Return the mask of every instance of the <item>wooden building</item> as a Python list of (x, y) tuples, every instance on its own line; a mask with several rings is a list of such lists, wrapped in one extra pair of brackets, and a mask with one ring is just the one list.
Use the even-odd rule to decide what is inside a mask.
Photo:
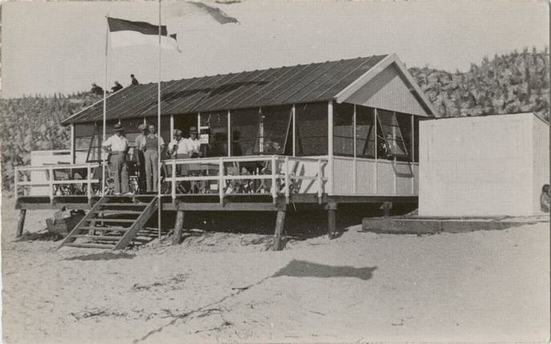
[[(419, 120), (438, 115), (399, 59), (393, 54), (204, 77), (162, 82), (161, 110), (162, 118), (160, 133), (168, 143), (175, 129), (186, 131), (192, 126), (199, 127), (202, 157), (191, 159), (167, 159), (161, 199), (154, 195), (134, 195), (133, 199), (143, 197), (147, 207), (135, 213), (143, 221), (127, 222), (119, 242), (111, 244), (79, 244), (85, 246), (122, 248), (129, 243), (143, 224), (159, 205), (166, 211), (179, 211), (178, 223), (186, 210), (244, 210), (277, 211), (276, 238), (280, 234), (287, 207), (290, 203), (304, 203), (328, 209), (329, 235), (334, 229), (335, 214), (339, 203), (417, 202), (418, 188), (418, 166)], [(130, 202), (128, 198), (106, 195), (100, 186), (101, 153), (103, 105), (101, 101), (64, 120), (63, 124), (71, 127), (72, 139), (71, 150), (73, 165), (56, 165), (19, 168), (16, 174), (17, 206), (21, 209), (62, 206), (92, 208), (80, 226), (88, 230), (89, 234), (77, 234), (88, 239), (95, 233), (94, 220), (112, 204)], [(157, 123), (157, 84), (144, 84), (127, 87), (109, 96), (106, 103), (108, 136), (115, 123), (122, 123), (131, 144), (135, 138), (141, 123)], [(29, 178), (31, 170), (45, 172), (48, 194), (30, 196), (29, 189), (36, 185)], [(182, 193), (179, 185), (182, 181), (195, 187)], [(187, 175), (177, 175), (178, 165), (187, 165)], [(60, 188), (68, 185), (79, 191), (60, 193)], [(71, 235), (65, 244), (77, 245)], [(79, 171), (80, 179), (74, 179), (75, 171)], [(55, 176), (65, 171), (64, 179)], [(106, 242), (108, 235), (100, 235)]]
[(549, 184), (549, 124), (544, 118), (532, 113), (452, 118), (444, 118), (435, 120), (423, 121), (420, 128), (420, 160), (421, 166), (419, 200), (419, 215), (427, 217), (477, 217), (500, 216), (528, 216), (541, 214), (540, 199), (543, 185)]

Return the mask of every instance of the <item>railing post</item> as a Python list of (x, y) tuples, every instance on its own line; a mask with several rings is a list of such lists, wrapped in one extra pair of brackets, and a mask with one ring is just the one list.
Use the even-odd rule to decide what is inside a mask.
[(49, 193), (50, 201), (53, 202), (54, 195), (53, 186), (53, 177), (54, 179), (53, 172), (53, 167), (50, 166), (48, 169), (49, 173), (48, 179), (49, 183)]
[(318, 193), (317, 191), (318, 197), (318, 203), (321, 204), (322, 202), (323, 189), (323, 185), (322, 170), (321, 159), (317, 159), (318, 167), (317, 179), (318, 183)]
[(105, 189), (107, 184), (106, 181), (107, 177), (106, 174), (107, 170), (106, 161), (107, 160), (101, 159), (102, 170), (101, 189), (101, 195), (102, 197), (105, 196)]
[(176, 174), (176, 164), (174, 158), (171, 162), (172, 170), (171, 191), (171, 192), (173, 203), (176, 197), (176, 180), (175, 182)]
[(272, 172), (271, 176), (272, 184), (271, 191), (273, 199), (274, 205), (275, 203), (277, 198), (276, 179), (276, 160), (274, 155), (272, 155), (271, 160), (272, 168)]
[(224, 189), (225, 185), (224, 180), (224, 164), (222, 158), (219, 158), (219, 200), (220, 204), (223, 204), (224, 200)]
[(19, 169), (16, 167), (14, 171), (14, 194), (16, 201), (18, 197), (18, 185), (19, 173)]
[(290, 200), (290, 175), (289, 162), (289, 158), (287, 155), (285, 158), (285, 193), (286, 203), (289, 204)]
[(89, 164), (87, 167), (87, 197), (90, 202), (91, 199), (91, 167)]

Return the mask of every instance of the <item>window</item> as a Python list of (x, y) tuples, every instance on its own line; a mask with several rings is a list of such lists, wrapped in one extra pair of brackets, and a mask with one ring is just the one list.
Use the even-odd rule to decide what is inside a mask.
[(206, 156), (211, 157), (228, 156), (228, 142), (227, 111), (221, 112), (201, 113), (201, 126), (208, 127), (209, 136), (209, 140), (203, 152)]
[(365, 158), (375, 158), (375, 138), (376, 136), (374, 124), (374, 109), (362, 106), (357, 106), (356, 111), (356, 157)]
[(254, 109), (236, 110), (231, 110), (231, 126), (232, 136), (231, 155), (234, 156), (253, 155), (259, 153), (258, 145), (256, 144), (257, 140), (260, 116), (260, 108), (252, 108)]
[(292, 127), (291, 123), (292, 117), (292, 108), (289, 106), (275, 106), (271, 107), (265, 107), (261, 108), (261, 115), (259, 125), (258, 146), (261, 151), (261, 154), (282, 154), (290, 149), (292, 155)]
[[(102, 132), (102, 127), (95, 125), (93, 135), (88, 139), (87, 152), (86, 162), (100, 162), (102, 158), (102, 150), (101, 145), (103, 141), (102, 138), (103, 133)], [(82, 144), (83, 144), (82, 148), (84, 149), (85, 142), (83, 139)]]
[(96, 130), (96, 127), (94, 123), (86, 123), (82, 124), (78, 123), (74, 125), (74, 132), (75, 146), (74, 144), (75, 153), (79, 152), (83, 153), (88, 154), (89, 149)]
[(334, 148), (333, 150), (335, 155), (346, 156), (354, 156), (354, 128), (353, 124), (354, 116), (354, 105), (350, 104), (336, 104), (334, 108), (334, 124), (333, 132), (334, 138), (333, 142)]
[(412, 141), (412, 115), (404, 113), (396, 113), (396, 117), (399, 128), (402, 135), (403, 142), (406, 149), (406, 155), (402, 156), (397, 156), (397, 160), (404, 161), (412, 161), (412, 145), (411, 147)]
[(403, 159), (408, 157), (408, 150), (404, 141), (396, 116), (395, 112), (377, 109), (377, 120), (380, 133), (378, 130), (378, 158), (392, 160), (395, 158), (399, 158)]
[(292, 155), (292, 127), (291, 125), (292, 115), (290, 106), (279, 106), (277, 107), (268, 107), (240, 110), (231, 110), (231, 117), (232, 145), (232, 156), (267, 154), (281, 154), (290, 152)]
[(297, 104), (295, 118), (296, 116), (296, 154), (299, 156), (306, 156), (327, 155), (328, 151), (328, 132), (327, 103), (310, 103), (308, 104)]
[(418, 162), (419, 160), (419, 117), (414, 116), (414, 152), (413, 157), (415, 162)]

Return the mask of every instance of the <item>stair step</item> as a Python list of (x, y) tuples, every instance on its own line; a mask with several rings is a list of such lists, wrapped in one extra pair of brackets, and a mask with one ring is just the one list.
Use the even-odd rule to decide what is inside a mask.
[(93, 219), (89, 219), (86, 221), (101, 222), (110, 222), (127, 223), (131, 223), (135, 222), (136, 219), (118, 219), (100, 218), (91, 218)]
[(74, 247), (81, 248), (89, 248), (108, 249), (112, 249), (116, 246), (115, 245), (105, 244), (87, 244), (81, 243), (83, 244), (73, 243), (65, 243), (64, 246)]
[(120, 207), (145, 207), (149, 204), (147, 203), (104, 203), (100, 205), (103, 207), (109, 207), (113, 206)]
[(103, 209), (95, 212), (93, 213), (96, 214), (103, 213), (105, 216), (106, 212), (108, 214), (120, 215), (121, 214), (138, 214), (138, 215), (142, 213), (142, 211), (136, 210), (125, 210), (107, 209)]
[(126, 232), (131, 227), (98, 227), (82, 226), (84, 227), (80, 227), (80, 229), (85, 230), (98, 230), (111, 231), (115, 231)]
[(99, 240), (104, 240), (119, 241), (122, 236), (109, 236), (91, 235), (74, 235), (71, 237), (78, 238), (85, 238)]

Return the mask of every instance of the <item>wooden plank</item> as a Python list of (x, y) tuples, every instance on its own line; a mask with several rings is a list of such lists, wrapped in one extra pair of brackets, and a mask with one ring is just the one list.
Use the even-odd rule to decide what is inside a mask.
[(147, 203), (104, 203), (103, 206), (108, 207), (145, 207), (147, 206), (149, 202)]
[(137, 218), (132, 226), (128, 230), (118, 243), (116, 245), (115, 249), (121, 249), (127, 246), (132, 240), (136, 235), (143, 227), (150, 218), (156, 211), (158, 207), (158, 199), (154, 198), (148, 205), (144, 210), (142, 214)]
[(98, 222), (107, 222), (114, 223), (112, 222), (121, 223), (132, 223), (136, 221), (136, 219), (112, 219), (108, 218), (96, 217), (97, 218), (93, 218), (89, 219), (89, 221)]
[(84, 238), (101, 240), (120, 241), (121, 236), (106, 236), (94, 235), (84, 234), (80, 235), (81, 234), (73, 236), (76, 238)]
[(277, 211), (275, 228), (273, 249), (274, 251), (278, 251), (283, 249), (282, 236), (282, 234), (284, 227), (286, 212), (286, 210), (284, 206)]
[(108, 214), (109, 215), (128, 215), (141, 214), (142, 212), (143, 211), (131, 210), (126, 210), (106, 209), (102, 209), (98, 212), (101, 213), (105, 214), (104, 215)]
[(172, 240), (172, 245), (177, 245), (181, 243), (183, 226), (184, 222), (184, 211), (180, 210), (178, 210), (175, 224), (173, 242)]
[(82, 226), (81, 229), (85, 230), (89, 230), (108, 231), (115, 231), (124, 232), (128, 231), (130, 227), (100, 227), (86, 226)]
[(73, 242), (76, 239), (73, 236), (77, 234), (82, 230), (81, 226), (88, 222), (96, 210), (100, 208), (102, 204), (106, 200), (102, 197), (94, 206), (81, 220), (66, 237), (65, 237), (57, 248), (58, 249), (59, 249), (66, 244)]
[(21, 237), (23, 233), (24, 226), (26, 215), (26, 209), (20, 209), (17, 228), (16, 237), (17, 238)]
[(89, 204), (85, 203), (49, 203), (51, 202), (43, 203), (36, 203), (18, 202), (15, 208), (18, 209), (36, 210), (53, 209), (60, 209), (64, 208), (73, 209), (87, 210), (93, 208)]
[(166, 209), (169, 210), (197, 211), (275, 211), (279, 208), (272, 203), (263, 202), (253, 203), (236, 203), (228, 203), (224, 204), (214, 203), (190, 203), (180, 202), (175, 209), (168, 205)]
[(364, 195), (366, 196), (358, 195), (341, 195), (339, 196), (329, 196), (325, 199), (328, 203), (332, 201), (339, 203), (381, 203), (385, 202), (402, 203), (418, 203), (418, 196), (376, 196)]

